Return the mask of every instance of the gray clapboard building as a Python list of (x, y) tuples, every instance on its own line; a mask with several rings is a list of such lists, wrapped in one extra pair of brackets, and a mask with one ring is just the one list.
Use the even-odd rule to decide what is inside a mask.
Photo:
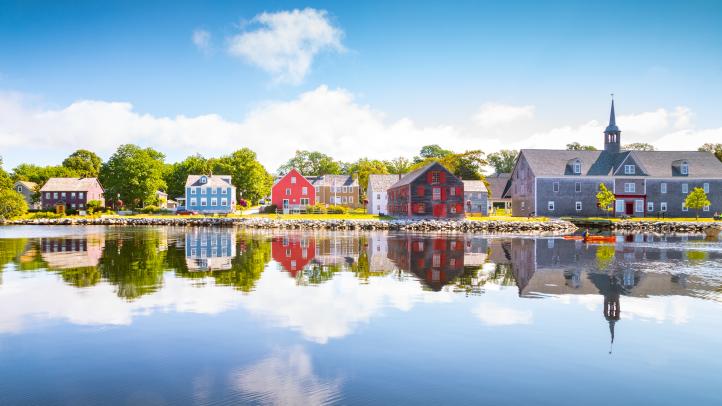
[(696, 151), (625, 151), (621, 149), (621, 131), (616, 124), (614, 105), (612, 100), (609, 124), (604, 133), (604, 150), (594, 151), (522, 149), (512, 173), (509, 191), (512, 199), (512, 212), (514, 216), (542, 215), (547, 216), (599, 216), (604, 214), (598, 206), (596, 196), (600, 183), (604, 183), (616, 198), (612, 215), (617, 216), (648, 217), (663, 215), (673, 217), (695, 216), (694, 212), (683, 205), (685, 198), (696, 187), (703, 188), (712, 204), (699, 212), (700, 216), (710, 217), (716, 212), (722, 212), (722, 163), (712, 153)]

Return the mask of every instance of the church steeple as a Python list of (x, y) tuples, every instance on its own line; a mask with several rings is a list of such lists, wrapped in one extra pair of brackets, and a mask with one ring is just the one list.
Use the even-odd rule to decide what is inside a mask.
[(620, 152), (621, 148), (621, 132), (617, 126), (616, 123), (613, 94), (612, 95), (611, 108), (610, 115), (609, 124), (606, 128), (604, 134), (605, 138), (604, 147), (605, 151), (616, 153)]

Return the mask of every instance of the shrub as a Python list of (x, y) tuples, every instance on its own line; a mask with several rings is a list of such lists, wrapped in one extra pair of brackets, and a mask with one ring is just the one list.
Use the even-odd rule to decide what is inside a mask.
[(10, 189), (0, 190), (0, 219), (3, 219), (15, 217), (23, 215), (27, 213), (28, 207), (22, 195)]
[(160, 212), (160, 208), (154, 205), (150, 205), (143, 207), (140, 211), (145, 214), (152, 214)]
[(326, 208), (326, 213), (329, 214), (344, 214), (348, 213), (348, 208), (343, 206), (331, 205)]
[(62, 218), (64, 214), (59, 214), (54, 212), (44, 211), (40, 211), (33, 213), (28, 217), (31, 219), (53, 219)]
[(239, 206), (245, 208), (249, 207), (249, 203), (248, 201), (244, 199), (240, 199), (239, 202)]
[(327, 213), (326, 208), (323, 204), (319, 203), (315, 205), (307, 207), (306, 212), (310, 214), (325, 214)]
[(91, 215), (96, 212), (100, 209), (102, 205), (100, 201), (98, 200), (90, 200), (87, 204), (87, 213)]
[(274, 204), (270, 204), (272, 205), (266, 206), (263, 209), (263, 213), (274, 214), (275, 214), (278, 207)]

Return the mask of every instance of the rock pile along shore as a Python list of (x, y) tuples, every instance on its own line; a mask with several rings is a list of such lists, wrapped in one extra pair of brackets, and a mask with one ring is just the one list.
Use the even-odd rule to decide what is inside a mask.
[(81, 218), (39, 219), (11, 221), (6, 224), (21, 225), (98, 225), (121, 226), (235, 226), (256, 229), (297, 229), (320, 230), (378, 230), (434, 232), (442, 231), (455, 232), (510, 233), (520, 233), (529, 234), (550, 233), (561, 234), (575, 232), (578, 228), (568, 221), (547, 221), (543, 222), (525, 221), (479, 221), (461, 220), (457, 221), (435, 220), (312, 220), (288, 219), (250, 218), (205, 218), (161, 217), (153, 218), (131, 217), (102, 217), (98, 218)]
[(671, 232), (694, 233), (704, 232), (709, 229), (715, 228), (719, 229), (722, 225), (718, 223), (710, 222), (673, 221), (622, 221), (613, 223), (610, 228), (614, 231), (635, 231), (646, 232), (667, 233)]

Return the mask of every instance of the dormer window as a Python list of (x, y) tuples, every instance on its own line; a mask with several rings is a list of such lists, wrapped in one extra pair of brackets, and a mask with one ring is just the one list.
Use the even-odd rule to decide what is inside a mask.
[(683, 175), (688, 175), (689, 171), (688, 167), (688, 163), (685, 161), (684, 163), (683, 161), (680, 167), (680, 173)]
[(200, 183), (202, 184), (206, 184), (207, 182), (207, 178), (206, 176), (202, 176), (200, 179)]
[(573, 173), (576, 174), (581, 174), (581, 162), (579, 161), (575, 161), (573, 165)]
[(634, 175), (635, 173), (635, 165), (624, 165), (624, 173), (627, 175)]

